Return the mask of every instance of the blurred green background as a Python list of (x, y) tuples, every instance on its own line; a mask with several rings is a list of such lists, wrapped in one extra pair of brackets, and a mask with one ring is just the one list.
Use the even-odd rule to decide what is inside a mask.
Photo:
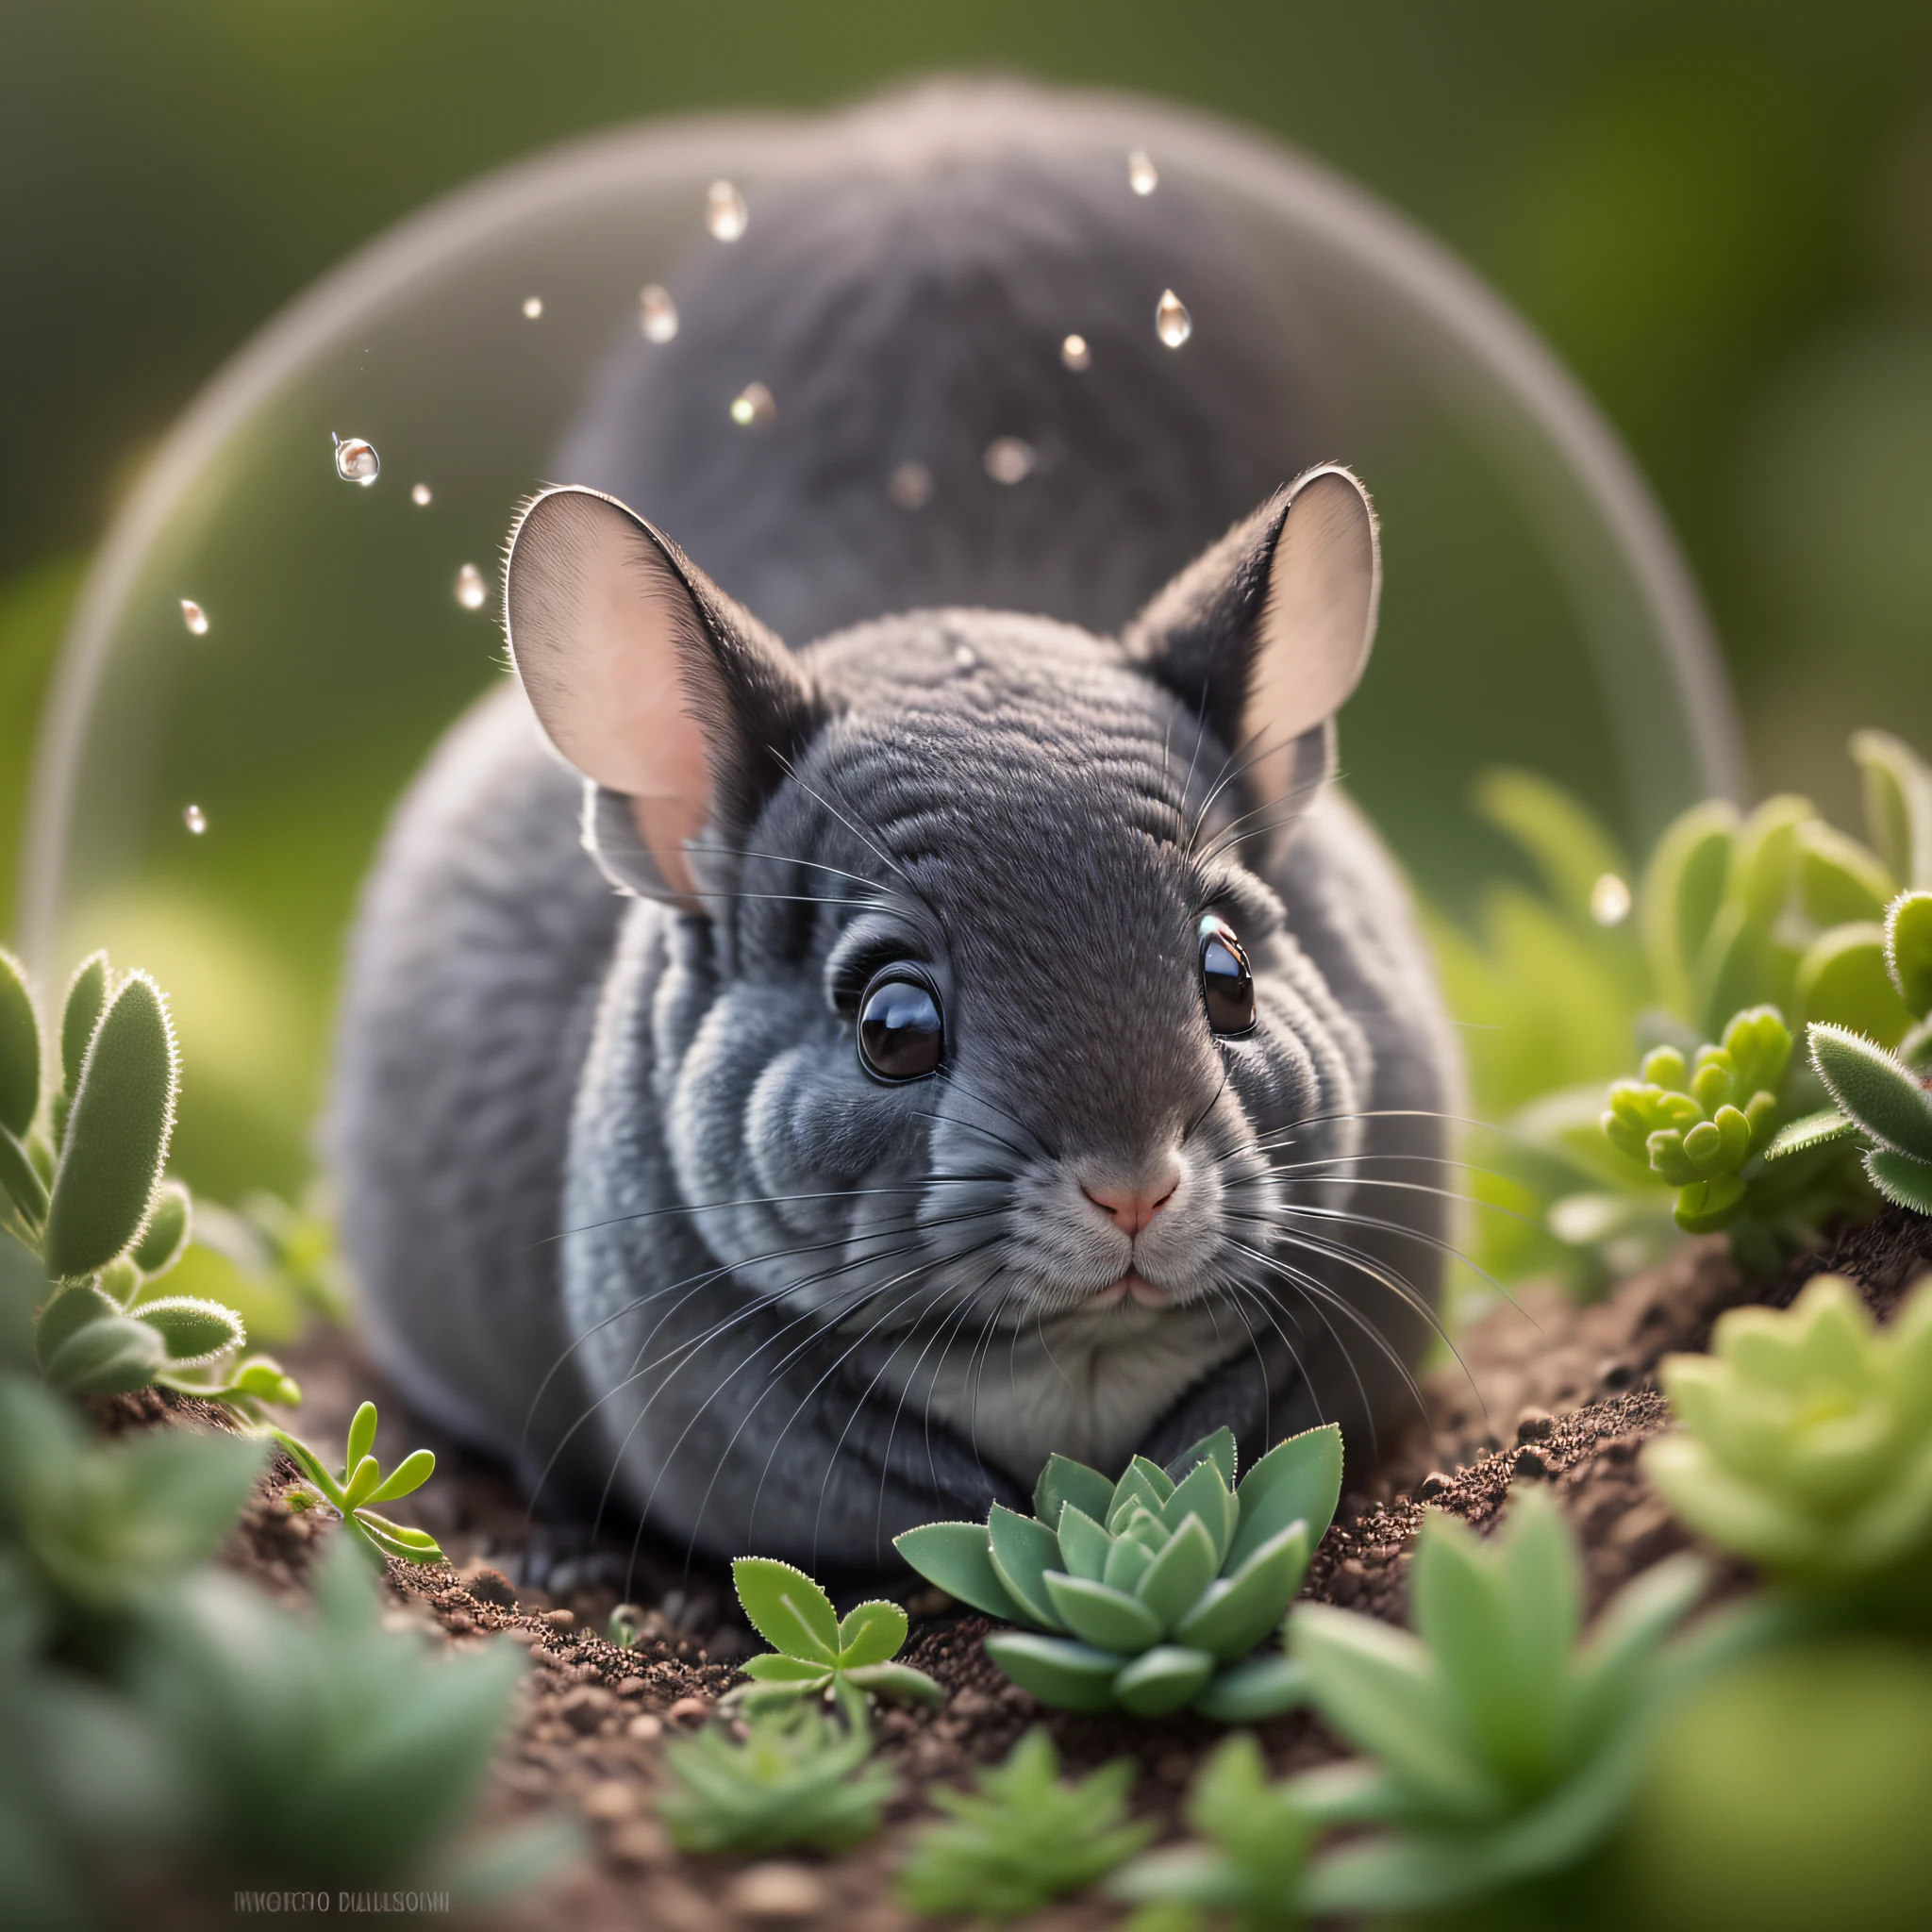
[[(1849, 729), (1875, 722), (1932, 747), (1932, 8), (1876, 0), (1832, 9), (1724, 0), (1557, 8), (1522, 4), (1198, 5), (847, 5), (458, 4), (81, 0), (60, 7), (0, 0), (0, 247), (9, 299), (0, 305), (0, 374), (10, 459), (0, 471), (0, 927), (9, 928), (22, 797), (40, 695), (86, 554), (176, 410), (259, 323), (347, 252), (413, 207), (485, 170), (575, 134), (656, 113), (828, 104), (920, 71), (963, 66), (1158, 92), (1248, 121), (1333, 162), (1448, 241), (1548, 334), (1629, 442), (1689, 547), (1740, 692), (1759, 787), (1795, 786), (1850, 823)], [(224, 1010), (255, 1016), (222, 1045), (256, 1079), (298, 1024), (275, 1025), (276, 987), (215, 988)], [(263, 824), (253, 847), (266, 870), (359, 868), (362, 852), (292, 852)], [(273, 1164), (291, 1183), (301, 1160), (292, 1141)], [(224, 1079), (197, 1048), (197, 1078)]]

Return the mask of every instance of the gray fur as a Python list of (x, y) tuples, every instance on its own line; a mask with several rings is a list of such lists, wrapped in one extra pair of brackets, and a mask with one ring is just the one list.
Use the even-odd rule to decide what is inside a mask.
[[(1051, 1446), (1116, 1467), (1134, 1447), (1163, 1457), (1225, 1421), (1250, 1456), (1291, 1428), (1340, 1417), (1357, 1454), (1402, 1404), (1440, 1270), (1442, 1120), (1457, 1100), (1455, 1057), (1403, 888), (1370, 830), (1332, 787), (1302, 795), (1291, 829), (1254, 813), (1230, 724), (1278, 506), (1135, 628), (1133, 612), (1312, 455), (1270, 340), (1278, 330), (1216, 220), (1167, 182), (1149, 203), (1050, 146), (1050, 100), (969, 91), (861, 109), (844, 167), (761, 192), (743, 241), (702, 253), (675, 287), (685, 327), (668, 350), (617, 350), (558, 467), (633, 504), (794, 644), (813, 711), (790, 771), (744, 755), (693, 862), (703, 912), (616, 897), (577, 842), (580, 785), (540, 744), (517, 691), (496, 692), (457, 728), (401, 808), (366, 897), (351, 960), (330, 1131), (350, 1258), (405, 1386), (464, 1437), (586, 1500), (604, 1491), (699, 1549), (870, 1568), (899, 1528), (1023, 1496)], [(930, 1081), (882, 1088), (856, 1060), (850, 995), (869, 960), (921, 959), (944, 993), (948, 1062)], [(1181, 1144), (1189, 1178), (1132, 1253), (1175, 1297), (1172, 1308), (1079, 1307), (1127, 1264), (1077, 1191), (1080, 1174), (1133, 1172), (1155, 1142)], [(1218, 1041), (1201, 1012), (1194, 918), (1224, 907), (1254, 957), (1264, 1023), (1249, 1040)], [(1023, 434), (1052, 459), (1016, 489), (988, 479), (978, 454), (998, 434)], [(1186, 288), (1199, 335), (1178, 357), (1155, 341), (1152, 306), (1168, 284)], [(934, 499), (915, 513), (888, 503), (883, 479), (909, 457), (934, 470)], [(780, 398), (771, 431), (736, 429), (724, 406), (753, 376)], [(1074, 327), (1094, 345), (1091, 371), (1061, 370), (1057, 344)]]

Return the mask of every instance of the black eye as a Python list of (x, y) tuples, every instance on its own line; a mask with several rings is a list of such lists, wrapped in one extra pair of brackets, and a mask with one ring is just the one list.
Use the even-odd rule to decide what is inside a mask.
[(1223, 919), (1211, 914), (1203, 918), (1198, 924), (1202, 983), (1207, 1012), (1212, 1029), (1219, 1035), (1236, 1035), (1249, 1032), (1257, 1023), (1253, 977), (1246, 955), (1231, 927)]
[(880, 1078), (892, 1081), (915, 1079), (935, 1072), (941, 1056), (943, 1030), (939, 1000), (930, 986), (903, 965), (893, 965), (874, 974), (860, 999), (857, 1029), (859, 1059), (867, 1071)]

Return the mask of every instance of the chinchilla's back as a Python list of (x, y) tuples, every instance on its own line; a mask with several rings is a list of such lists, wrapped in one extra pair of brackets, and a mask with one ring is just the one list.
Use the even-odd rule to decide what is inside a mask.
[[(1057, 142), (1057, 96), (1018, 87), (928, 88), (856, 110), (806, 174), (746, 183), (750, 225), (734, 244), (704, 241), (672, 279), (682, 325), (665, 345), (625, 336), (586, 381), (586, 403), (553, 463), (557, 479), (608, 491), (675, 537), (699, 565), (793, 644), (887, 611), (950, 605), (1037, 611), (1108, 635), (1204, 546), (1324, 449), (1314, 401), (1295, 381), (1295, 317), (1246, 270), (1241, 238), (1179, 178), (1142, 197), (1129, 188), (1126, 152), (1097, 156)], [(565, 1350), (555, 1294), (561, 1174), (572, 1096), (623, 907), (578, 844), (579, 780), (544, 751), (514, 688), (495, 691), (454, 729), (399, 809), (365, 897), (352, 951), (328, 1141), (341, 1192), (344, 1243), (388, 1358), (415, 1397), (477, 1445), (517, 1457), (541, 1380)], [(534, 1469), (587, 1403), (567, 1364), (518, 1457)], [(1171, 288), (1191, 311), (1193, 337), (1177, 351), (1156, 331), (1156, 307)], [(741, 427), (729, 405), (753, 381), (772, 392), (774, 414)], [(1162, 117), (1151, 108), (1138, 125), (1158, 157)], [(645, 1166), (663, 1158), (653, 1141), (633, 1151)]]

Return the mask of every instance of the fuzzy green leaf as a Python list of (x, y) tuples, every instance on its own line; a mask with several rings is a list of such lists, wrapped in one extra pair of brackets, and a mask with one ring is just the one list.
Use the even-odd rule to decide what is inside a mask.
[(987, 1529), (992, 1566), (1003, 1587), (1025, 1610), (1030, 1621), (1051, 1631), (1063, 1628), (1043, 1581), (1044, 1571), (1059, 1566), (1059, 1552), (1057, 1538), (1040, 1523), (995, 1503), (990, 1511)]
[(1175, 1530), (1135, 1588), (1135, 1595), (1155, 1615), (1163, 1632), (1170, 1630), (1196, 1605), (1216, 1574), (1220, 1560), (1212, 1539), (1198, 1516), (1189, 1515)]
[(134, 1310), (135, 1318), (152, 1327), (161, 1338), (171, 1367), (179, 1368), (206, 1364), (246, 1341), (242, 1324), (234, 1311), (217, 1303), (193, 1297), (176, 1296), (143, 1302)]
[(65, 1394), (123, 1392), (148, 1386), (166, 1358), (161, 1338), (147, 1324), (118, 1314), (92, 1323), (69, 1337), (47, 1359), (43, 1373), (47, 1387)]
[(1870, 1041), (1836, 1026), (1821, 1024), (1810, 1027), (1809, 1038), (1813, 1065), (1838, 1106), (1880, 1144), (1922, 1159), (1932, 1159), (1932, 1104), (1924, 1089), (1894, 1057)]
[(1342, 1464), (1341, 1432), (1335, 1424), (1324, 1424), (1286, 1440), (1263, 1456), (1245, 1475), (1237, 1492), (1240, 1508), (1239, 1525), (1223, 1564), (1232, 1574), (1258, 1549), (1298, 1520), (1307, 1525), (1311, 1551), (1327, 1530), (1339, 1501)]
[(1924, 1016), (1932, 1013), (1932, 891), (1903, 893), (1886, 909), (1884, 926), (1887, 966), (1895, 988), (1913, 1015)]
[(1193, 1444), (1168, 1464), (1168, 1474), (1178, 1484), (1202, 1461), (1211, 1461), (1219, 1468), (1224, 1484), (1231, 1490), (1236, 1486), (1238, 1449), (1233, 1431), (1224, 1425)]
[(1306, 1524), (1297, 1523), (1257, 1549), (1232, 1576), (1213, 1582), (1172, 1631), (1176, 1641), (1208, 1651), (1224, 1662), (1243, 1657), (1280, 1623), (1307, 1568), (1310, 1554)]
[(125, 1250), (142, 1228), (158, 1181), (172, 1130), (177, 1085), (177, 1063), (173, 1032), (158, 991), (144, 974), (136, 974), (120, 988), (95, 1029), (70, 1113), (42, 1239), (42, 1255), (50, 1273), (67, 1278), (92, 1273)]
[(837, 1634), (838, 1661), (842, 1669), (884, 1663), (895, 1657), (906, 1641), (909, 1626), (906, 1610), (897, 1603), (872, 1599), (858, 1606), (839, 1623)]
[(1100, 1524), (1072, 1502), (1063, 1505), (1059, 1519), (1058, 1539), (1063, 1565), (1072, 1574), (1096, 1581), (1103, 1579), (1107, 1560), (1112, 1546), (1112, 1540)]
[(0, 947), (0, 1127), (24, 1140), (38, 1110), (41, 1089), (41, 1037), (37, 1011), (22, 967), (10, 953)]
[(110, 971), (106, 952), (97, 951), (79, 963), (71, 976), (63, 1001), (61, 1023), (61, 1083), (70, 1098), (77, 1092), (86, 1054), (106, 1005)]
[(46, 1188), (26, 1146), (8, 1129), (0, 1124), (0, 1212), (4, 1212), (6, 1201), (10, 1200), (29, 1225), (36, 1226), (45, 1219), (49, 1201)]
[(1078, 1639), (1100, 1649), (1134, 1656), (1157, 1644), (1163, 1633), (1159, 1619), (1134, 1596), (1098, 1582), (1051, 1570), (1044, 1573), (1043, 1583), (1062, 1622)]
[(1775, 1136), (1765, 1149), (1764, 1158), (1768, 1162), (1835, 1141), (1857, 1131), (1857, 1124), (1835, 1108), (1825, 1108), (1789, 1123)]
[(1033, 1491), (1036, 1516), (1048, 1529), (1058, 1529), (1063, 1506), (1071, 1502), (1095, 1521), (1106, 1517), (1114, 1487), (1100, 1472), (1057, 1453), (1049, 1456)]
[(1258, 1657), (1221, 1670), (1194, 1700), (1191, 1708), (1211, 1721), (1230, 1724), (1255, 1724), (1284, 1711), (1307, 1699), (1307, 1675), (1303, 1666), (1283, 1655)]
[(894, 1548), (911, 1568), (950, 1595), (993, 1618), (1008, 1623), (1026, 1624), (1033, 1621), (1002, 1583), (991, 1566), (988, 1530), (982, 1524), (934, 1523), (905, 1531), (894, 1539)]
[(59, 1288), (40, 1311), (35, 1326), (35, 1346), (39, 1361), (44, 1370), (56, 1353), (75, 1334), (87, 1325), (123, 1313), (116, 1302), (92, 1282), (75, 1282)]
[(733, 1581), (741, 1603), (754, 1627), (776, 1651), (827, 1666), (838, 1662), (840, 1643), (839, 1619), (827, 1595), (813, 1579), (792, 1566), (771, 1558), (742, 1557), (733, 1561)]
[(1205, 1690), (1214, 1671), (1214, 1660), (1207, 1652), (1169, 1643), (1150, 1648), (1121, 1671), (1112, 1682), (1114, 1701), (1133, 1714), (1144, 1717), (1162, 1716), (1178, 1709)]
[(1920, 1215), (1932, 1216), (1932, 1162), (1885, 1149), (1872, 1149), (1865, 1155), (1863, 1164), (1868, 1176), (1885, 1199)]
[(1023, 1632), (994, 1632), (983, 1640), (986, 1653), (1003, 1673), (1041, 1702), (1073, 1711), (1096, 1712), (1113, 1708), (1112, 1679), (1130, 1659), (1072, 1640)]
[(191, 1206), (188, 1191), (178, 1181), (165, 1181), (160, 1188), (145, 1228), (132, 1250), (131, 1260), (145, 1277), (155, 1278), (166, 1274), (179, 1259), (191, 1238)]
[(842, 1674), (847, 1682), (872, 1693), (896, 1702), (922, 1703), (936, 1707), (944, 1702), (946, 1693), (941, 1686), (925, 1674), (909, 1665), (894, 1661), (879, 1661), (847, 1669)]

